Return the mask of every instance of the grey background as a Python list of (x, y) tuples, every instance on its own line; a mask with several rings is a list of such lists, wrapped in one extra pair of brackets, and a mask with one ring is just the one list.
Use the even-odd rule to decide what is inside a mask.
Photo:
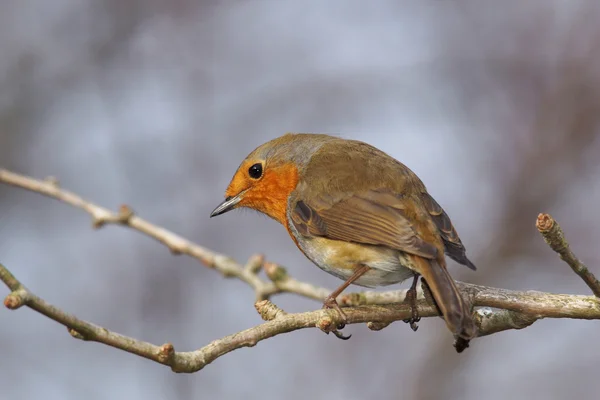
[[(0, 166), (37, 177), (58, 176), (63, 186), (110, 209), (129, 203), (138, 214), (194, 241), (242, 261), (258, 251), (287, 266), (294, 277), (332, 288), (340, 282), (310, 265), (276, 223), (253, 212), (236, 212), (214, 219), (208, 219), (240, 161), (256, 146), (287, 131), (334, 133), (378, 146), (414, 169), (451, 216), (478, 270), (475, 274), (453, 263), (450, 270), (457, 279), (499, 287), (586, 294), (590, 291), (544, 244), (534, 228), (535, 217), (543, 210), (558, 218), (578, 255), (596, 271), (599, 264), (597, 206), (600, 197), (598, 121), (600, 117), (600, 3), (589, 1), (358, 1), (8, 0), (0, 5)], [(465, 354), (456, 355), (442, 320), (425, 320), (416, 334), (401, 322), (375, 333), (360, 325), (347, 328), (355, 336), (346, 343), (312, 330), (293, 332), (227, 355), (195, 375), (175, 375), (166, 367), (101, 345), (72, 340), (65, 329), (30, 310), (0, 310), (0, 398), (33, 399), (133, 399), (242, 398), (417, 399), (592, 398), (600, 389), (597, 373), (598, 321), (545, 320), (525, 330), (506, 332), (476, 341)], [(113, 330), (159, 344), (170, 340), (178, 350), (193, 350), (217, 338), (259, 324), (251, 290), (239, 281), (227, 280), (189, 258), (172, 256), (164, 247), (135, 232), (114, 226), (93, 232), (88, 215), (50, 199), (7, 186), (0, 186), (0, 260), (37, 294), (68, 311)], [(320, 304), (285, 294), (274, 300), (288, 311), (312, 310)]]

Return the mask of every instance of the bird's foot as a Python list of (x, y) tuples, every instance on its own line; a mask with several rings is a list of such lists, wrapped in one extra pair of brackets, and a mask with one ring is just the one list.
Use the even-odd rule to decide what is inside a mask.
[(330, 295), (325, 300), (323, 304), (323, 309), (332, 309), (336, 310), (339, 316), (341, 322), (338, 323), (335, 330), (331, 331), (336, 337), (342, 340), (346, 340), (350, 339), (351, 335), (346, 336), (340, 332), (345, 326), (347, 322), (347, 316), (340, 307), (336, 300), (336, 298)]
[(411, 308), (411, 318), (403, 320), (405, 323), (409, 323), (411, 329), (416, 332), (419, 329), (417, 324), (421, 319), (418, 313), (417, 306), (417, 293), (416, 288), (418, 280), (418, 275), (415, 275), (413, 282), (411, 286), (406, 295), (405, 302), (408, 302)]

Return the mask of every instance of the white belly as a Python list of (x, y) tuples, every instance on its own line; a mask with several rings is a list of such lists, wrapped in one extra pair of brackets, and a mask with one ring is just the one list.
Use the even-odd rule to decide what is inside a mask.
[(353, 283), (357, 285), (368, 287), (386, 286), (392, 284), (401, 282), (413, 276), (414, 272), (402, 265), (399, 251), (379, 246), (365, 245), (339, 241), (323, 238), (313, 238), (300, 242), (299, 246), (309, 259), (323, 270), (335, 276), (344, 280), (348, 279), (359, 265), (368, 265), (370, 270)]

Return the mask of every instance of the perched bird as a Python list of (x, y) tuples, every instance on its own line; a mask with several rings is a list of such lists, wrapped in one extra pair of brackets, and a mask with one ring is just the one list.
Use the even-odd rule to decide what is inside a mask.
[(366, 287), (385, 286), (414, 278), (411, 289), (413, 316), (412, 327), (416, 331), (416, 285), (419, 275), (425, 280), (450, 331), (466, 344), (477, 333), (470, 311), (447, 270), (444, 253), (458, 262), (475, 270), (475, 266), (467, 258), (464, 247), (448, 216), (440, 206), (428, 193), (424, 184), (408, 167), (376, 148), (360, 141), (348, 140), (322, 134), (287, 134), (261, 145), (249, 154), (239, 167), (225, 192), (226, 198), (211, 214), (211, 218), (239, 207), (247, 207), (263, 213), (279, 222), (284, 226), (299, 249), (317, 266), (345, 282), (326, 299), (324, 307), (336, 309), (344, 321), (345, 315), (336, 302), (337, 297), (350, 283)]

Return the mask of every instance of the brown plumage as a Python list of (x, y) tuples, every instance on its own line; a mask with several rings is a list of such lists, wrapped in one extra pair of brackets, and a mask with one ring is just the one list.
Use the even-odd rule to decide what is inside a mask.
[(439, 205), (428, 193), (423, 183), (408, 167), (381, 151), (363, 142), (342, 139), (326, 135), (306, 134), (288, 134), (264, 144), (252, 152), (239, 167), (226, 192), (227, 200), (210, 215), (218, 215), (236, 207), (250, 207), (269, 215), (284, 225), (301, 251), (320, 268), (347, 281), (326, 301), (326, 305), (340, 310), (334, 298), (350, 283), (370, 287), (383, 286), (403, 281), (416, 274), (423, 276), (452, 333), (465, 340), (471, 339), (476, 333), (470, 313), (446, 268), (444, 253), (460, 263), (476, 269), (466, 256), (464, 247), (448, 216)]

